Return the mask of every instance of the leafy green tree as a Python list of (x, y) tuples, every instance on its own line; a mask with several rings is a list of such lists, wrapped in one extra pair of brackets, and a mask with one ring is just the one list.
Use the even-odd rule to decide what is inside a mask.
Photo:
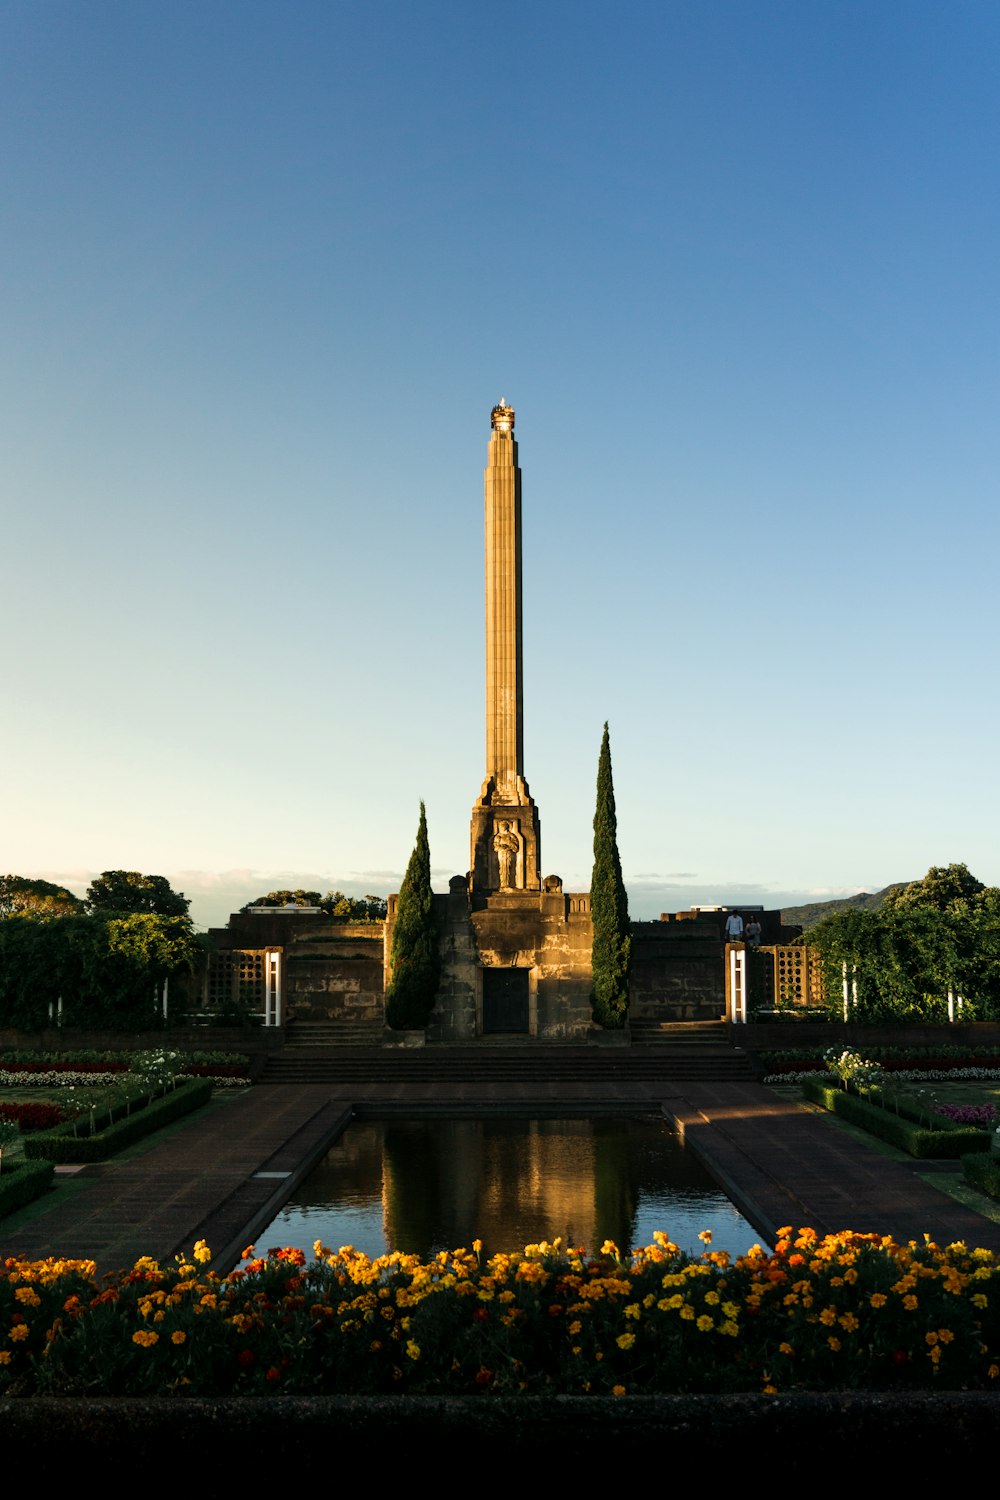
[(0, 877), (0, 917), (5, 918), (18, 915), (38, 918), (59, 917), (84, 914), (85, 902), (64, 888), (40, 879), (33, 879), (9, 874)]
[(631, 962), (631, 935), (627, 896), (623, 881), (617, 842), (617, 824), (608, 729), (605, 722), (598, 769), (596, 809), (594, 820), (594, 862), (591, 887), (591, 914), (593, 926), (592, 971), (592, 1008), (594, 1020), (607, 1030), (624, 1028), (627, 1013)]
[(806, 942), (819, 950), (824, 963), (826, 991), (831, 1010), (841, 1014), (844, 964), (857, 987), (857, 1019), (876, 1021), (944, 1020), (946, 1016), (946, 996), (949, 989), (967, 1001), (967, 1019), (992, 1019), (1000, 1014), (1000, 890), (984, 887), (963, 865), (932, 868), (924, 878), (892, 892), (877, 911), (843, 911), (825, 919), (809, 932)]
[(886, 896), (884, 906), (896, 909), (919, 907), (932, 907), (944, 912), (958, 903), (974, 899), (987, 889), (968, 869), (965, 864), (953, 863), (947, 867), (932, 867), (923, 878), (901, 887), (894, 887)]
[(278, 890), (272, 891), (246, 904), (241, 910), (246, 913), (253, 907), (265, 906), (270, 907), (293, 906), (302, 907), (321, 906), (321, 897), (319, 891), (307, 891), (300, 888), (295, 890)]
[(95, 914), (151, 913), (167, 917), (182, 917), (187, 915), (190, 902), (180, 893), (174, 891), (165, 877), (132, 871), (104, 871), (88, 887), (87, 898), (91, 912)]
[(386, 1015), (389, 1026), (395, 1029), (417, 1029), (426, 1026), (434, 1006), (440, 977), (439, 936), (434, 916), (430, 880), (430, 861), (425, 809), (421, 801), (417, 837), (400, 890), (392, 936), (391, 957), (391, 976), (386, 997)]
[(385, 898), (369, 895), (362, 897), (350, 897), (339, 891), (330, 891), (323, 901), (323, 909), (338, 919), (354, 921), (377, 921), (385, 919), (387, 912), (387, 903)]

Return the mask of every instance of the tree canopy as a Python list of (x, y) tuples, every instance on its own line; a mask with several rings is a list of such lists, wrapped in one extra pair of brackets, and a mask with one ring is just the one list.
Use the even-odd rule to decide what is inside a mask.
[(8, 874), (0, 877), (0, 917), (23, 916), (38, 918), (61, 917), (83, 914), (86, 908), (83, 900), (62, 887), (46, 881)]
[(606, 1029), (624, 1028), (628, 1007), (631, 960), (631, 928), (617, 842), (617, 825), (608, 728), (605, 722), (599, 759), (594, 827), (594, 862), (591, 887), (591, 915), (593, 927), (592, 970), (592, 1008), (595, 1021)]
[(891, 892), (877, 911), (848, 910), (825, 919), (808, 933), (808, 944), (820, 951), (826, 970), (825, 987), (832, 1006), (838, 1009), (845, 964), (858, 988), (858, 1020), (943, 1020), (948, 992), (964, 997), (966, 1019), (1000, 1019), (1000, 889), (985, 887), (962, 863), (945, 867), (932, 867), (924, 878)]
[(946, 867), (931, 867), (923, 878), (900, 887), (894, 887), (885, 897), (885, 906), (898, 909), (920, 907), (932, 907), (940, 911), (952, 909), (959, 903), (972, 900), (988, 889), (973, 875), (965, 864), (953, 863)]
[(187, 915), (190, 903), (182, 894), (174, 891), (164, 876), (145, 874), (135, 871), (109, 870), (96, 877), (88, 888), (87, 901), (93, 914), (149, 913), (167, 917), (181, 917)]
[(254, 907), (275, 906), (319, 907), (324, 914), (343, 920), (358, 921), (377, 921), (385, 919), (387, 908), (386, 898), (369, 894), (362, 897), (349, 896), (338, 890), (330, 891), (324, 897), (317, 891), (298, 890), (274, 890), (244, 906), (241, 910), (245, 913)]

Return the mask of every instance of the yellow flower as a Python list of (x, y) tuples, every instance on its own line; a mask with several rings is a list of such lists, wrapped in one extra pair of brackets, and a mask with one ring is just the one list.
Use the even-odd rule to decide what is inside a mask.
[(0, 1365), (6, 1365), (10, 1363), (12, 1358), (11, 1352), (8, 1350), (0, 1351)]
[(784, 1355), (791, 1358), (794, 1354), (794, 1350), (792, 1346), (786, 1342), (782, 1342), (779, 1347), (779, 1351)]
[(186, 1333), (181, 1330), (175, 1330), (171, 1336), (172, 1343), (176, 1345), (182, 1345), (186, 1340)]
[(9, 1336), (10, 1341), (15, 1342), (22, 1341), (28, 1338), (29, 1332), (28, 1325), (22, 1323), (11, 1328)]
[(699, 1331), (706, 1332), (711, 1330), (713, 1325), (711, 1317), (704, 1314), (698, 1317), (696, 1325)]
[(915, 1295), (909, 1294), (903, 1298), (903, 1305), (906, 1310), (915, 1310), (918, 1305), (918, 1300)]
[(623, 1385), (617, 1384), (612, 1389), (612, 1396), (619, 1397), (626, 1395), (626, 1389)]
[(194, 1259), (200, 1263), (208, 1263), (212, 1258), (212, 1253), (204, 1240), (199, 1240), (195, 1245), (193, 1252)]
[(408, 1340), (406, 1347), (406, 1351), (407, 1355), (410, 1359), (415, 1361), (420, 1358), (421, 1352), (419, 1345), (414, 1340)]
[(151, 1347), (158, 1342), (158, 1334), (152, 1331), (140, 1330), (133, 1334), (132, 1338), (132, 1342), (142, 1347)]
[(885, 1295), (880, 1293), (874, 1293), (869, 1298), (869, 1302), (872, 1307), (877, 1309), (886, 1305), (887, 1299)]
[(616, 1341), (619, 1347), (624, 1350), (631, 1349), (635, 1342), (635, 1336), (631, 1333), (626, 1333), (619, 1336)]
[(827, 1341), (830, 1348), (835, 1352), (839, 1352), (841, 1348), (841, 1341), (835, 1337), (830, 1336)]

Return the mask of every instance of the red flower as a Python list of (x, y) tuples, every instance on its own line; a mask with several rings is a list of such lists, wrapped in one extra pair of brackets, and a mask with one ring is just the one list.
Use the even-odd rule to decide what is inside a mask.
[(488, 1321), (489, 1315), (488, 1310), (484, 1307), (478, 1307), (473, 1314), (474, 1321), (480, 1322), (484, 1322)]
[(253, 1351), (248, 1348), (243, 1348), (238, 1355), (238, 1362), (243, 1368), (248, 1368), (255, 1363), (256, 1357)]
[(476, 1384), (480, 1386), (486, 1386), (492, 1381), (494, 1372), (482, 1365), (475, 1378)]
[(275, 1367), (273, 1366), (268, 1369), (266, 1376), (266, 1380), (271, 1383), (277, 1382), (280, 1378), (280, 1371)]

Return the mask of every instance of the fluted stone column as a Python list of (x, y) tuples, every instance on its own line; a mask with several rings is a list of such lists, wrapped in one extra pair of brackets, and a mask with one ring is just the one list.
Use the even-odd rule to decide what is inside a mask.
[(515, 412), (502, 400), (492, 411), (485, 484), (486, 722), (486, 777), (471, 820), (472, 889), (482, 892), (540, 889), (540, 823), (523, 775), (523, 688), (521, 588), (521, 478), (514, 430)]

